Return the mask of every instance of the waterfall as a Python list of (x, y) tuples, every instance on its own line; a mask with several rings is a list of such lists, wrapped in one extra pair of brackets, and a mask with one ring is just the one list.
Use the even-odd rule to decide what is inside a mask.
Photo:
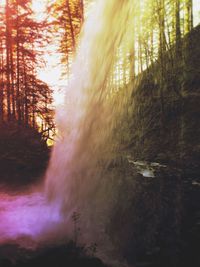
[[(134, 0), (99, 0), (93, 7), (89, 16), (84, 25), (78, 50), (75, 60), (72, 67), (72, 73), (71, 78), (65, 92), (65, 100), (63, 106), (58, 108), (56, 115), (56, 119), (59, 135), (53, 151), (48, 169), (46, 175), (46, 185), (45, 183), (46, 194), (50, 203), (60, 206), (63, 216), (71, 217), (74, 212), (80, 213), (80, 219), (81, 237), (86, 243), (93, 240), (97, 242), (105, 242), (106, 235), (104, 235), (107, 222), (109, 221), (109, 213), (113, 208), (114, 200), (120, 189), (118, 185), (119, 181), (110, 177), (106, 172), (106, 168), (115, 157), (117, 152), (118, 144), (115, 132), (121, 121), (124, 107), (127, 103), (127, 94), (120, 92), (126, 88), (119, 88), (113, 93), (113, 85), (110, 81), (115, 72), (115, 66), (117, 62), (120, 48), (126, 46), (126, 51), (130, 51), (133, 44), (130, 37), (131, 33), (132, 18), (134, 11)], [(69, 235), (72, 230), (69, 221), (68, 226)], [(119, 59), (123, 61), (123, 56)], [(101, 236), (101, 240), (97, 239)]]

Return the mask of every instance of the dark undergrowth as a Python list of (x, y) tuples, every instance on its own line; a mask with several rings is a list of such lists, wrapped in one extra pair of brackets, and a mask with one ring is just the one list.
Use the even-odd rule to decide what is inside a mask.
[[(0, 266), (3, 267), (40, 267), (38, 266), (45, 267), (107, 267), (101, 261), (93, 255), (89, 256), (87, 252), (84, 247), (79, 247), (74, 244), (74, 242), (69, 242), (68, 245), (64, 245), (55, 247), (52, 247), (35, 251), (30, 251), (23, 249), (18, 248), (16, 245), (7, 245), (0, 247)], [(4, 258), (1, 258), (1, 251), (3, 252)], [(7, 259), (5, 256), (7, 254)]]
[(0, 127), (0, 184), (3, 186), (9, 185), (9, 188), (22, 187), (31, 184), (40, 180), (42, 176), (45, 171), (48, 161), (50, 152), (46, 144), (42, 139), (41, 135), (33, 128), (21, 125), (20, 126), (13, 122), (11, 123), (1, 124)]

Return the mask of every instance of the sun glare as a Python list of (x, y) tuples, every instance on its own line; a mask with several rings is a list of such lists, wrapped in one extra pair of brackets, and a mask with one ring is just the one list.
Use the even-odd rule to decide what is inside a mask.
[[(66, 82), (61, 79), (61, 75), (62, 71), (61, 67), (59, 64), (60, 60), (60, 56), (58, 52), (57, 54), (59, 44), (55, 43), (51, 43), (53, 44), (49, 44), (47, 48), (45, 49), (46, 53), (44, 56), (44, 59), (46, 63), (46, 65), (44, 68), (40, 68), (37, 70), (38, 74), (38, 78), (42, 80), (52, 87), (54, 91), (54, 99), (55, 105), (58, 105), (62, 103), (63, 97), (64, 96), (59, 93), (60, 92), (59, 87), (63, 86)], [(37, 21), (40, 21), (46, 18), (47, 15), (46, 10), (47, 4), (51, 4), (55, 2), (55, 0), (33, 0), (32, 3), (32, 8), (34, 12), (35, 17)]]
[(32, 3), (32, 8), (35, 14), (35, 18), (38, 20), (41, 20), (45, 18), (46, 14), (46, 7), (49, 2), (48, 0), (33, 0)]
[(5, 4), (6, 0), (1, 0), (0, 2), (0, 6), (5, 6)]

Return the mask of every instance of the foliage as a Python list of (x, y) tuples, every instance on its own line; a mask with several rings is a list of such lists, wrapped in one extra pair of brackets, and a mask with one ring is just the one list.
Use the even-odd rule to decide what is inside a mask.
[(0, 168), (1, 176), (0, 183), (8, 184), (12, 187), (18, 185), (23, 186), (35, 181), (40, 178), (40, 175), (44, 172), (48, 162), (49, 154), (49, 150), (46, 144), (42, 139), (42, 135), (35, 129), (29, 126), (25, 126), (23, 125), (19, 126), (17, 121), (10, 123), (5, 123), (0, 125)]
[[(46, 129), (53, 126), (52, 115), (50, 118), (52, 99), (52, 90), (43, 82), (37, 78), (37, 68), (42, 64), (41, 59), (41, 47), (48, 41), (46, 37), (43, 33), (47, 26), (47, 22), (36, 22), (33, 17), (33, 12), (31, 8), (31, 0), (19, 1), (21, 0), (7, 0), (5, 6), (1, 6), (0, 31), (0, 35), (1, 39), (0, 44), (0, 122), (14, 121), (17, 120), (19, 124), (30, 125), (34, 128), (42, 127)], [(38, 116), (43, 119), (38, 120)]]
[(64, 69), (66, 69), (65, 73), (69, 74), (70, 68), (74, 55), (76, 51), (77, 44), (77, 40), (79, 35), (84, 18), (84, 5), (83, 0), (64, 0), (60, 1), (58, 0), (49, 7), (49, 11), (53, 14), (54, 19), (53, 21), (54, 29), (54, 33), (57, 32), (57, 37), (60, 43), (59, 51), (62, 55), (62, 64), (64, 65)]
[[(107, 266), (98, 259), (99, 258), (91, 257), (87, 256), (82, 248), (77, 247), (73, 242), (70, 242), (66, 245), (62, 245), (55, 247), (51, 247), (44, 249), (39, 249), (35, 252), (26, 250), (21, 250), (14, 245), (8, 245), (8, 249), (11, 253), (10, 254), (17, 254), (17, 248), (19, 251), (14, 264), (11, 263), (10, 259), (2, 259), (0, 256), (0, 262), (1, 266), (8, 267), (36, 267), (40, 266), (47, 267), (53, 267), (57, 266), (64, 267), (68, 266), (75, 267), (86, 267), (84, 266), (93, 267), (105, 267)], [(3, 247), (0, 247), (0, 248), (3, 252)]]

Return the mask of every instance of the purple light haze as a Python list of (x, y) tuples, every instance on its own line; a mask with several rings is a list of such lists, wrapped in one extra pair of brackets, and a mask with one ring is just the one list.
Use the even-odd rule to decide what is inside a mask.
[(59, 231), (61, 232), (66, 222), (66, 217), (65, 219), (61, 217), (58, 206), (48, 203), (43, 194), (44, 193), (30, 193), (26, 195), (11, 196), (5, 193), (0, 193), (0, 244), (10, 241), (16, 242), (25, 247), (30, 246), (36, 246), (40, 243), (54, 238), (58, 239)]

